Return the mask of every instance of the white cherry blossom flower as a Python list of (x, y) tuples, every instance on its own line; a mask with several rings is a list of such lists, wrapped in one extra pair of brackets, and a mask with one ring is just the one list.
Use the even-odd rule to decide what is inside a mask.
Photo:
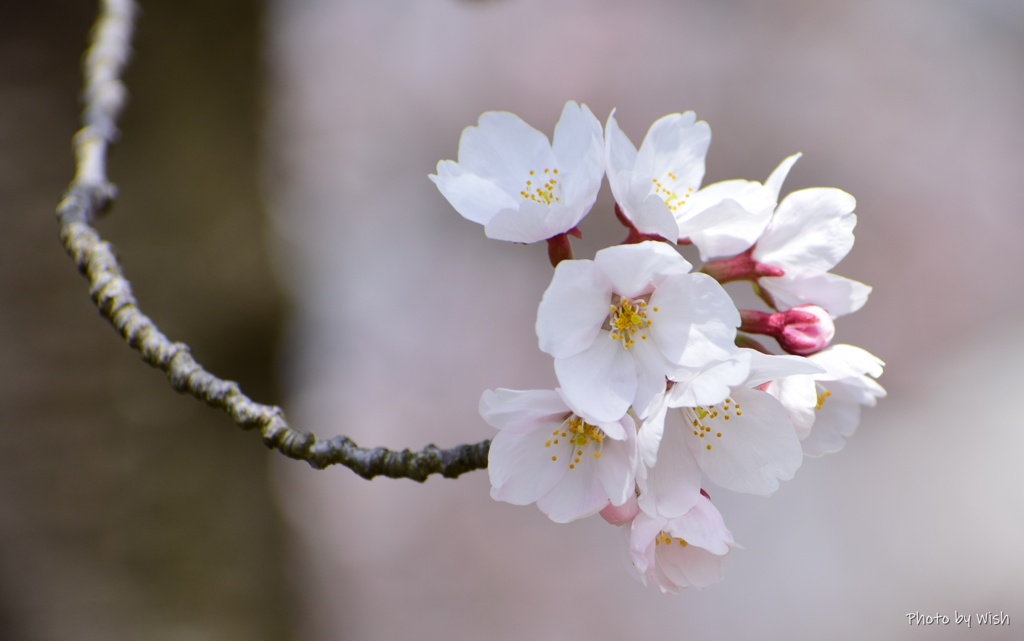
[(672, 519), (650, 516), (641, 512), (633, 519), (630, 531), (630, 549), (632, 565), (644, 586), (652, 583), (668, 594), (690, 587), (702, 588), (720, 581), (723, 577), (724, 558), (735, 544), (732, 534), (727, 528), (720, 513), (703, 493), (692, 508), (682, 516)]
[[(808, 304), (820, 306), (836, 317), (854, 312), (864, 305), (871, 290), (868, 285), (828, 272), (848, 254), (854, 242), (853, 229), (856, 223), (855, 200), (850, 194), (836, 188), (811, 188), (790, 193), (775, 209), (767, 227), (753, 246), (737, 255), (706, 262), (702, 270), (724, 283), (736, 280), (754, 280), (759, 287), (762, 297), (777, 309), (782, 310)], [(777, 197), (781, 183), (797, 156), (792, 156), (782, 163), (765, 184), (765, 191)], [(702, 258), (710, 258), (702, 249)]]
[(518, 505), (537, 504), (538, 508), (556, 522), (563, 523), (598, 513), (608, 505), (620, 506), (635, 496), (636, 442), (636, 423), (627, 414), (614, 421), (601, 421), (584, 417), (569, 406), (559, 391), (543, 390), (520, 391), (499, 389), (485, 391), (480, 400), (480, 413), (487, 422), (500, 430), (490, 445), (488, 471), (492, 485), (491, 495), (494, 499)]
[(777, 397), (788, 411), (802, 441), (804, 453), (809, 456), (819, 456), (840, 451), (860, 423), (861, 406), (875, 407), (878, 398), (886, 397), (886, 391), (874, 380), (882, 375), (884, 363), (874, 355), (858, 347), (840, 343), (807, 358), (822, 367), (823, 371), (815, 374), (786, 377), (772, 381), (767, 387), (767, 391)]
[(690, 273), (691, 265), (672, 248), (661, 242), (648, 241), (637, 244), (616, 246), (599, 251), (593, 260), (567, 260), (559, 264), (539, 306), (536, 327), (540, 348), (555, 358), (555, 369), (563, 394), (570, 403), (600, 420), (618, 420), (631, 406), (641, 414), (657, 395), (664, 391), (668, 374), (682, 366), (696, 367), (725, 358), (735, 351), (734, 338), (740, 316), (727, 292), (713, 279), (703, 274)]
[(642, 462), (637, 475), (640, 508), (649, 514), (673, 519), (687, 512), (697, 500), (703, 475), (717, 485), (738, 492), (766, 495), (774, 492), (782, 481), (792, 478), (802, 461), (800, 441), (785, 409), (777, 399), (757, 388), (769, 380), (783, 376), (821, 372), (822, 368), (799, 356), (768, 356), (744, 349), (726, 361), (708, 368), (702, 375), (672, 387), (643, 423), (637, 438)]
[(680, 220), (680, 242), (687, 237), (699, 250), (702, 261), (707, 261), (717, 257), (736, 255), (748, 249), (759, 239), (769, 223), (777, 204), (782, 183), (792, 167), (802, 154), (797, 153), (784, 159), (764, 183), (737, 179), (710, 184), (699, 190), (690, 203), (691, 219), (685, 223)]
[(710, 143), (711, 129), (705, 121), (697, 122), (694, 112), (678, 113), (665, 116), (653, 123), (638, 151), (618, 125), (613, 112), (609, 117), (605, 128), (607, 176), (619, 211), (642, 234), (659, 237), (674, 242), (679, 238), (679, 221), (686, 221), (690, 202), (699, 187), (705, 173), (705, 157)]
[(570, 101), (565, 106), (555, 129), (552, 143), (541, 133), (512, 113), (504, 112), (486, 112), (480, 117), (478, 126), (466, 127), (461, 136), (457, 161), (443, 160), (437, 164), (437, 174), (429, 176), (451, 204), (463, 217), (485, 226), (485, 233), (489, 238), (524, 243), (538, 242), (573, 230), (594, 205), (603, 177), (603, 139), (600, 123), (586, 106)]
[(777, 204), (780, 186), (800, 154), (786, 158), (763, 185), (755, 181), (737, 180), (722, 181), (700, 188), (705, 169), (705, 158), (710, 141), (710, 129), (706, 122), (697, 122), (693, 112), (664, 116), (652, 125), (638, 151), (619, 127), (613, 113), (609, 118), (605, 130), (608, 179), (620, 214), (644, 237), (660, 237), (674, 242), (688, 240), (699, 248), (702, 260), (737, 254), (751, 247), (765, 229)]
[(805, 304), (813, 304), (822, 307), (835, 317), (855, 312), (864, 305), (872, 288), (868, 285), (828, 272), (848, 254), (854, 242), (853, 230), (856, 224), (855, 199), (849, 194), (836, 188), (812, 188), (792, 192), (778, 206), (767, 229), (754, 247), (752, 257), (755, 262), (781, 270), (782, 274), (762, 276), (757, 282), (770, 296), (780, 310)]

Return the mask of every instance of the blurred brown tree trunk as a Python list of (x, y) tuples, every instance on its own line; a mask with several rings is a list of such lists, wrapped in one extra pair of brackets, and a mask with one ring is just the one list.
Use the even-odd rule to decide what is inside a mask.
[[(270, 497), (266, 451), (258, 440), (242, 433), (224, 416), (172, 392), (163, 376), (141, 363), (92, 309), (85, 284), (59, 246), (53, 210), (73, 173), (70, 140), (79, 122), (80, 61), (96, 8), (94, 1), (0, 2), (0, 210), (5, 229), (0, 236), (0, 638), (13, 640), (232, 639), (254, 641), (286, 638), (288, 629), (279, 521)], [(121, 190), (112, 215), (98, 224), (102, 233), (118, 248), (143, 309), (173, 338), (190, 344), (199, 360), (264, 403), (277, 401), (272, 364), (282, 313), (281, 300), (268, 269), (257, 175), (262, 4), (253, 0), (152, 0), (143, 3), (133, 58), (126, 80), (130, 97), (108, 173)]]

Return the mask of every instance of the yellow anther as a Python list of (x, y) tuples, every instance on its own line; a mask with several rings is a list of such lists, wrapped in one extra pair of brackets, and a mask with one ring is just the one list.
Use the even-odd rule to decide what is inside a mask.
[(816, 409), (821, 410), (823, 406), (826, 399), (831, 396), (831, 392), (827, 390), (817, 395), (817, 404)]

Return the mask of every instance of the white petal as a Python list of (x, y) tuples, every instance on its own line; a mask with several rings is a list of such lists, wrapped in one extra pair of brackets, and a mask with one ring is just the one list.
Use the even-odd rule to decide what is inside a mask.
[(601, 327), (609, 314), (612, 291), (611, 284), (601, 271), (597, 269), (593, 261), (585, 260), (567, 260), (559, 263), (554, 273), (551, 283), (543, 295), (538, 311), (536, 326), (540, 349), (556, 358), (566, 358), (578, 354), (589, 347), (601, 337)]
[(540, 499), (559, 483), (568, 470), (567, 462), (560, 456), (558, 461), (551, 461), (553, 449), (544, 445), (552, 435), (547, 430), (538, 429), (527, 433), (499, 432), (491, 442), (488, 459), (488, 473), (492, 485), (491, 494), (493, 499), (519, 505), (527, 505)]
[(654, 399), (665, 392), (667, 382), (666, 377), (675, 368), (661, 353), (651, 340), (638, 340), (630, 350), (636, 362), (638, 383), (636, 393), (632, 405), (642, 411), (651, 405)]
[(882, 376), (884, 363), (878, 357), (863, 349), (852, 345), (844, 344), (836, 344), (810, 357), (812, 361), (824, 367), (826, 372), (815, 379), (824, 381), (866, 375), (876, 378)]
[(772, 196), (772, 200), (777, 203), (780, 191), (783, 183), (795, 162), (802, 156), (802, 153), (796, 153), (784, 159), (776, 169), (772, 173), (765, 182), (764, 186)]
[(675, 218), (663, 199), (658, 195), (651, 193), (648, 185), (637, 180), (638, 174), (634, 174), (630, 181), (628, 194), (625, 201), (620, 203), (624, 213), (630, 218), (639, 232), (647, 234), (656, 234), (667, 240), (675, 243), (679, 235), (679, 229)]
[(693, 507), (684, 516), (669, 521), (663, 529), (673, 536), (686, 540), (688, 544), (704, 549), (717, 555), (727, 554), (734, 541), (732, 534), (725, 525), (722, 515), (709, 499), (701, 495)]
[(736, 329), (740, 323), (739, 314), (727, 292), (710, 276), (698, 274), (672, 275), (665, 278), (652, 295), (648, 307), (649, 317), (654, 319), (649, 331), (663, 353), (672, 363), (687, 367), (700, 367), (713, 361), (724, 360), (734, 353)]
[(526, 123), (516, 115), (508, 112), (487, 112), (481, 115), (478, 126), (465, 128), (460, 139), (459, 152), (459, 163), (468, 171), (492, 180), (510, 194), (516, 194), (523, 188), (529, 171), (556, 166), (555, 159), (549, 142), (546, 136)]
[(538, 424), (549, 425), (559, 425), (564, 421), (569, 409), (558, 393), (551, 390), (534, 390), (522, 391), (500, 388), (493, 391), (487, 390), (482, 394), (479, 405), (479, 410), (483, 419), (495, 428), (514, 433), (523, 433), (539, 429)]
[(658, 452), (666, 425), (667, 413), (669, 409), (666, 403), (666, 396), (657, 397), (652, 403), (637, 435), (637, 442), (642, 464), (648, 467), (652, 467), (656, 464)]
[(751, 247), (760, 237), (770, 221), (775, 204), (769, 191), (758, 183), (742, 180), (731, 180), (706, 186), (697, 192), (688, 204), (682, 217), (678, 217), (680, 237), (687, 237), (700, 249), (702, 261), (717, 257), (736, 255)]
[(834, 317), (842, 316), (859, 310), (866, 302), (872, 288), (860, 282), (830, 273), (801, 276), (764, 277), (758, 280), (759, 285), (769, 292), (781, 310), (805, 304), (813, 304), (822, 307)]
[(679, 411), (670, 411), (671, 419), (665, 428), (657, 455), (657, 461), (653, 467), (646, 470), (646, 475), (642, 478), (638, 476), (641, 492), (638, 500), (641, 508), (645, 513), (670, 518), (680, 517), (690, 510), (700, 497), (700, 470), (691, 452), (686, 445), (686, 427), (679, 424)]
[(469, 172), (453, 161), (440, 161), (437, 167), (438, 174), (429, 176), (444, 196), (458, 213), (467, 219), (480, 224), (486, 224), (499, 210), (518, 207), (518, 201), (493, 182)]
[(669, 376), (675, 383), (668, 394), (668, 405), (673, 408), (694, 407), (719, 403), (730, 394), (731, 388), (741, 384), (747, 379), (751, 366), (751, 356), (742, 349), (730, 358), (701, 368), (685, 368), (676, 370)]
[(620, 128), (615, 118), (613, 110), (608, 119), (605, 131), (606, 170), (614, 199), (621, 204), (626, 197), (630, 182), (630, 178), (633, 174), (637, 155), (636, 148)]
[(695, 122), (696, 116), (692, 111), (681, 114), (672, 114), (661, 118), (652, 125), (640, 147), (636, 162), (635, 171), (649, 175), (653, 178), (661, 178), (668, 172), (673, 172), (677, 177), (675, 184), (698, 187), (705, 172), (705, 158), (710, 142), (711, 130), (705, 121)]
[(807, 456), (817, 457), (840, 451), (846, 443), (846, 439), (852, 436), (860, 421), (861, 405), (854, 403), (842, 403), (828, 397), (823, 404), (822, 409), (818, 411), (813, 429), (808, 437), (802, 441), (803, 450)]
[(805, 375), (799, 375), (774, 379), (765, 391), (775, 397), (783, 405), (799, 439), (803, 440), (809, 435), (816, 419), (817, 395), (817, 389), (813, 376)]
[(563, 467), (568, 470), (557, 485), (537, 501), (538, 508), (555, 522), (564, 523), (596, 514), (608, 504), (609, 498), (598, 477), (596, 467), (600, 461), (588, 456), (580, 457), (580, 463), (576, 463), (574, 469), (568, 469), (570, 458), (574, 453), (570, 450), (564, 459), (560, 456), (558, 461), (551, 463)]
[[(623, 505), (628, 500), (635, 495), (636, 480), (635, 480), (638, 457), (635, 434), (622, 442), (605, 440), (600, 459), (596, 463), (596, 472), (606, 495), (613, 505)], [(585, 452), (583, 456), (592, 456), (591, 452)]]
[[(737, 415), (735, 409), (728, 412), (720, 409), (718, 418), (705, 417), (702, 422), (711, 429), (702, 439), (687, 432), (687, 444), (706, 475), (719, 486), (738, 492), (766, 495), (776, 491), (780, 481), (792, 478), (802, 461), (802, 450), (794, 429), (782, 405), (770, 394), (747, 388), (735, 388), (731, 397), (742, 406), (742, 415)], [(730, 420), (723, 419), (730, 414)]]
[(486, 225), (485, 232), (488, 238), (513, 242), (530, 243), (542, 241), (567, 231), (577, 225), (585, 212), (560, 204), (547, 205), (523, 199), (514, 209), (503, 209), (497, 212)]
[(756, 387), (766, 382), (790, 376), (818, 374), (824, 373), (825, 369), (822, 365), (809, 358), (795, 355), (784, 355), (764, 354), (755, 350), (744, 349), (740, 351), (747, 354), (750, 361), (750, 368), (748, 376), (742, 385), (746, 387)]
[(611, 339), (607, 331), (602, 331), (590, 347), (576, 355), (566, 358), (556, 358), (554, 365), (562, 393), (571, 405), (600, 421), (614, 421), (622, 417), (633, 402), (637, 385), (636, 366), (632, 357), (619, 341)]
[[(702, 588), (721, 581), (724, 577), (724, 556), (716, 555), (702, 548), (694, 546), (662, 545), (656, 547), (656, 555), (658, 566), (671, 583), (679, 588), (692, 587)], [(673, 591), (669, 585), (662, 588), (668, 587), (668, 591)]]
[(834, 188), (810, 188), (790, 193), (779, 205), (768, 228), (757, 244), (753, 257), (764, 264), (781, 266), (789, 275), (822, 273), (827, 271), (837, 264), (851, 249), (854, 241), (853, 232), (856, 222), (855, 210), (856, 202), (850, 194)]
[(587, 106), (570, 101), (566, 103), (560, 119), (556, 125), (553, 138), (552, 149), (559, 167), (564, 200), (567, 205), (579, 210), (584, 214), (592, 207), (598, 194), (605, 169), (604, 144), (601, 125)]
[(667, 523), (667, 519), (646, 514), (642, 512), (636, 516), (631, 524), (629, 534), (629, 546), (633, 564), (643, 577), (654, 562), (654, 543), (655, 539)]
[(651, 293), (656, 282), (666, 276), (676, 274), (680, 275), (687, 274), (693, 267), (676, 250), (662, 242), (654, 241), (646, 241), (637, 244), (613, 246), (599, 251), (595, 256), (594, 262), (603, 274), (607, 276), (615, 293), (623, 297), (632, 298), (645, 294)]

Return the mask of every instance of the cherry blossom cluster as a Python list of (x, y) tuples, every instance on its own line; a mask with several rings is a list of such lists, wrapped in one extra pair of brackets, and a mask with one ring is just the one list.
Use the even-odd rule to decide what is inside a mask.
[[(517, 505), (534, 504), (555, 522), (563, 523), (597, 514), (628, 531), (628, 552), (637, 577), (669, 593), (720, 581), (724, 558), (736, 543), (705, 488), (709, 483), (736, 492), (769, 495), (796, 472), (804, 457), (839, 451), (858, 425), (862, 406), (873, 406), (886, 391), (876, 382), (884, 363), (860, 347), (832, 343), (835, 318), (859, 310), (872, 288), (829, 271), (852, 249), (855, 199), (837, 188), (795, 190), (779, 201), (781, 186), (800, 154), (785, 158), (764, 183), (736, 179), (702, 186), (711, 128), (691, 112), (667, 115), (653, 123), (638, 150), (610, 114), (604, 129), (587, 106), (568, 102), (550, 140), (510, 112), (487, 112), (461, 135), (457, 161), (441, 160), (431, 178), (460, 215), (483, 226), (487, 237), (519, 243), (546, 242), (555, 273), (538, 306), (536, 329), (540, 349), (552, 357), (559, 387), (553, 390), (487, 390), (480, 400), (480, 415), (498, 431), (489, 450), (491, 497)], [(570, 236), (581, 237), (578, 226), (593, 206), (606, 176), (615, 202), (615, 215), (629, 232), (622, 244), (599, 250), (591, 261), (572, 258)], [(738, 310), (723, 283), (749, 280), (767, 310)], [(702, 264), (698, 270), (678, 250), (692, 245)]]

